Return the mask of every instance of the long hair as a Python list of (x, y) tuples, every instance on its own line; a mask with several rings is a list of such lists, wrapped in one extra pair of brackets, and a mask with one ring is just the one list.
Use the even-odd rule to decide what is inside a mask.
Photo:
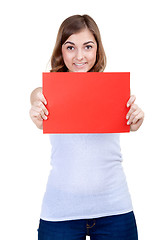
[(94, 65), (89, 71), (90, 72), (103, 72), (106, 66), (106, 57), (102, 43), (101, 39), (100, 32), (97, 25), (93, 19), (90, 16), (86, 15), (73, 15), (64, 20), (61, 25), (58, 32), (56, 41), (54, 49), (51, 58), (51, 68), (50, 72), (67, 72), (68, 70), (63, 60), (62, 51), (62, 46), (67, 39), (73, 34), (80, 32), (82, 30), (87, 27), (91, 32), (95, 38), (97, 45), (96, 61)]

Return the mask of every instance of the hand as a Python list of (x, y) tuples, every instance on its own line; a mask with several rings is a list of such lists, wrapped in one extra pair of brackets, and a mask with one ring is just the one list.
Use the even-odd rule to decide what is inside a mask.
[(47, 116), (49, 113), (46, 107), (44, 106), (48, 103), (47, 102), (41, 90), (37, 91), (39, 92), (36, 91), (32, 93), (35, 94), (34, 99), (35, 99), (34, 102), (33, 101), (29, 114), (30, 112), (30, 116), (32, 120), (39, 129), (43, 129), (43, 120), (46, 120), (47, 118), (46, 114)]
[(127, 107), (131, 106), (130, 107), (130, 110), (128, 112), (126, 116), (126, 120), (127, 118), (128, 120), (127, 124), (130, 125), (130, 130), (133, 131), (137, 131), (141, 125), (144, 119), (144, 112), (139, 108), (137, 104), (134, 104), (134, 103), (136, 99), (137, 98), (133, 95), (131, 95), (131, 96), (127, 103)]

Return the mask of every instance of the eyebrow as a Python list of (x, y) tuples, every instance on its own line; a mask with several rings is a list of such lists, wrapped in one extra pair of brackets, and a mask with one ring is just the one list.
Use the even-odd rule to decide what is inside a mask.
[[(63, 44), (66, 45), (68, 43), (72, 45), (76, 45), (72, 42), (68, 41)], [(87, 44), (91, 43), (95, 44), (94, 43), (93, 41), (89, 41), (84, 43), (83, 44), (83, 45), (87, 45)]]

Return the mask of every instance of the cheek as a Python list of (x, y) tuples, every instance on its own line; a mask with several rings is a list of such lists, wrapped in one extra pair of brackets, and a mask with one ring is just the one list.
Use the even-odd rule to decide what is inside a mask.
[(66, 53), (67, 52), (63, 51), (62, 54), (64, 62), (66, 65), (70, 64), (72, 58), (70, 54)]
[(88, 59), (92, 62), (95, 62), (96, 60), (96, 51), (93, 52), (88, 55)]

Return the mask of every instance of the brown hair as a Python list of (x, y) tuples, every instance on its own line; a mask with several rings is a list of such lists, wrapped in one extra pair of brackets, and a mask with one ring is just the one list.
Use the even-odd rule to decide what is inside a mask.
[(54, 49), (51, 58), (51, 68), (50, 72), (67, 72), (68, 70), (63, 60), (62, 52), (61, 48), (64, 43), (72, 34), (80, 32), (82, 30), (87, 27), (92, 33), (97, 43), (97, 48), (96, 61), (93, 67), (88, 71), (91, 72), (103, 72), (106, 66), (106, 57), (102, 43), (100, 33), (97, 25), (93, 19), (90, 16), (86, 15), (74, 15), (70, 17), (69, 17), (63, 21), (59, 29)]

